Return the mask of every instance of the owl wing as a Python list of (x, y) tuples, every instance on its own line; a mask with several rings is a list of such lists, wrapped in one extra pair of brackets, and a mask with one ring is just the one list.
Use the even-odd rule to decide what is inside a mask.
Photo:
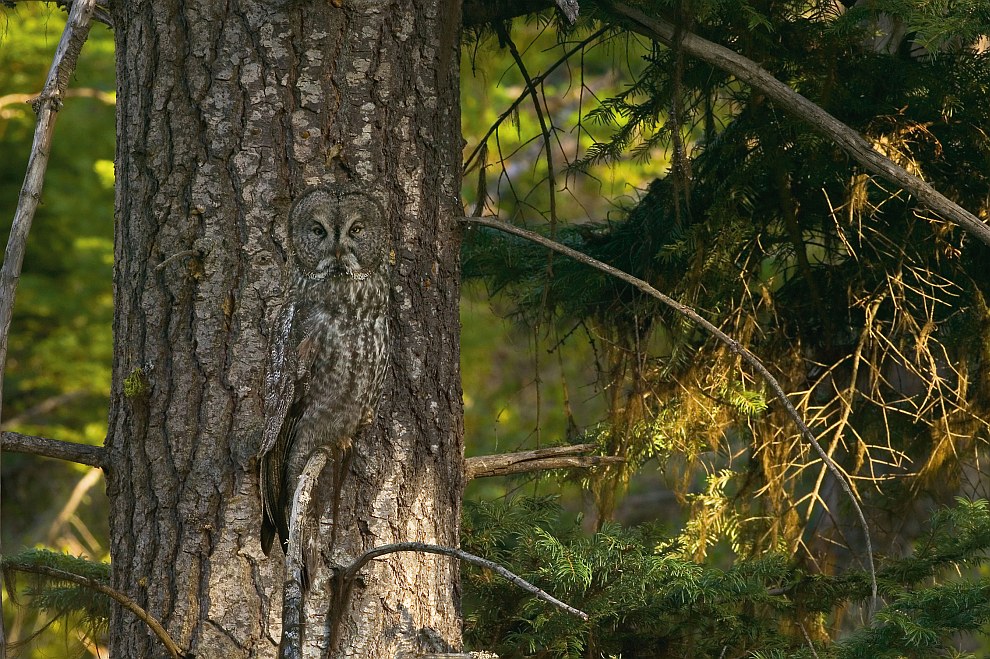
[(293, 330), (296, 309), (294, 304), (288, 303), (279, 314), (274, 326), (266, 373), (265, 422), (260, 453), (260, 485), (262, 504), (261, 542), (265, 555), (269, 553), (275, 534), (287, 538), (287, 522), (285, 518), (286, 496), (284, 480), (287, 458), (295, 437), (295, 428), (303, 412), (303, 399), (307, 387), (312, 357), (308, 339), (298, 346), (294, 345), (296, 334)]
[(264, 456), (274, 448), (290, 406), (293, 402), (297, 371), (295, 360), (295, 352), (290, 348), (293, 322), (295, 315), (295, 303), (288, 303), (280, 310), (273, 327), (265, 378), (266, 387), (264, 405), (265, 423), (260, 451), (260, 455)]

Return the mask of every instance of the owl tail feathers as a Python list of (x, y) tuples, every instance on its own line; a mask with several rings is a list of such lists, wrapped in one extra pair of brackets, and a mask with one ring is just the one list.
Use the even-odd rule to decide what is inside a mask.
[(270, 556), (272, 547), (277, 536), (280, 541), (280, 545), (284, 554), (287, 552), (289, 535), (288, 526), (280, 520), (276, 519), (265, 510), (262, 516), (262, 523), (260, 535), (261, 544), (265, 555)]
[(270, 556), (272, 544), (277, 531), (277, 530), (271, 521), (263, 514), (261, 533), (261, 545), (265, 556)]

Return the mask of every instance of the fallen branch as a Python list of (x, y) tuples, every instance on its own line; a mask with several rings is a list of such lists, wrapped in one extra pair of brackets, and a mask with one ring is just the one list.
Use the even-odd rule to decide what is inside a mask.
[(582, 253), (535, 233), (493, 218), (465, 217), (461, 221), (485, 226), (515, 235), (548, 248), (623, 281), (661, 302), (700, 326), (748, 363), (762, 376), (798, 427), (801, 434), (811, 445), (848, 496), (856, 513), (864, 533), (867, 557), (867, 567), (870, 574), (872, 597), (871, 611), (875, 609), (877, 597), (877, 584), (872, 545), (869, 527), (849, 480), (820, 444), (797, 410), (787, 397), (782, 387), (760, 360), (750, 351), (691, 308), (662, 293), (644, 281)]
[(7, 451), (32, 454), (47, 457), (103, 468), (105, 464), (106, 452), (103, 447), (88, 445), (7, 431), (3, 431), (0, 435), (0, 451)]
[(590, 456), (580, 455), (596, 449), (596, 444), (580, 444), (500, 454), (473, 457), (465, 459), (465, 480), (489, 477), (503, 476), (521, 473), (554, 469), (587, 468), (624, 462), (623, 458), (616, 456)]
[(82, 47), (89, 33), (92, 16), (96, 6), (95, 0), (76, 0), (72, 5), (65, 28), (57, 48), (42, 92), (33, 104), (38, 117), (31, 153), (10, 232), (0, 276), (0, 401), (2, 401), (2, 385), (8, 345), (8, 337), (17, 283), (20, 275), (29, 231), (40, 197), (50, 152), (55, 119)]
[(658, 18), (649, 16), (621, 2), (613, 2), (608, 5), (617, 13), (630, 19), (632, 31), (670, 46), (676, 42), (683, 51), (727, 72), (765, 93), (778, 105), (808, 123), (810, 127), (834, 141), (851, 157), (867, 170), (895, 183), (915, 196), (930, 209), (955, 222), (985, 244), (990, 245), (990, 226), (940, 193), (922, 179), (912, 175), (880, 153), (855, 131), (777, 79), (755, 62), (733, 51), (685, 30), (678, 32), (673, 24)]
[(45, 566), (28, 564), (11, 561), (3, 561), (3, 568), (23, 572), (39, 574), (60, 580), (78, 584), (106, 595), (130, 611), (150, 628), (160, 640), (174, 659), (181, 659), (187, 656), (183, 653), (164, 628), (157, 620), (130, 598), (97, 580), (55, 568)]
[(590, 618), (587, 614), (566, 604), (503, 567), (491, 561), (459, 549), (417, 542), (403, 542), (386, 545), (369, 550), (356, 559), (352, 565), (343, 569), (339, 575), (345, 583), (351, 582), (360, 570), (370, 561), (392, 553), (409, 552), (431, 553), (453, 557), (491, 570), (511, 583), (563, 610), (586, 621)]

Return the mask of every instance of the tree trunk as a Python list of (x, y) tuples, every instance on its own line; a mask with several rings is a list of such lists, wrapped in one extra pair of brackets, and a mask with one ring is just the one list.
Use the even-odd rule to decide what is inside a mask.
[[(341, 506), (333, 561), (343, 564), (371, 547), (403, 540), (456, 546), (462, 486), (462, 416), (458, 366), (459, 195), (460, 151), (458, 88), (459, 3), (453, 0), (394, 3), (279, 1), (133, 0), (113, 3), (118, 67), (115, 356), (108, 447), (113, 583), (160, 620), (181, 647), (199, 658), (273, 657), (280, 633), (282, 557), (276, 548), (269, 559), (262, 554), (256, 459), (263, 423), (264, 370), (271, 323), (287, 291), (287, 217), (290, 201), (308, 186), (331, 181), (357, 183), (380, 194), (392, 224), (392, 365), (374, 429), (356, 443)], [(460, 648), (458, 567), (451, 558), (395, 553), (366, 567), (344, 607), (335, 657), (395, 657), (420, 649), (451, 650)], [(144, 624), (117, 608), (111, 619), (111, 657), (166, 656)], [(316, 575), (305, 656), (320, 656), (326, 641), (326, 575)]]

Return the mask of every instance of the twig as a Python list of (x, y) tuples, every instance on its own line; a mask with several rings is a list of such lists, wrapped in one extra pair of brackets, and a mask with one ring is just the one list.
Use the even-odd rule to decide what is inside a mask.
[[(537, 87), (530, 75), (517, 48), (503, 24), (498, 22), (495, 28), (501, 42), (506, 45), (530, 93), (541, 129), (547, 167), (547, 177), (549, 208), (549, 226), (551, 238), (556, 239), (557, 218), (556, 199), (557, 189), (551, 133), (552, 119), (548, 125)], [(542, 428), (541, 418), (542, 408), (542, 394), (539, 357), (539, 351), (534, 351), (535, 393), (536, 397), (535, 406), (536, 417), (535, 428), (537, 443), (540, 444)], [(543, 313), (548, 299), (549, 287), (544, 287), (540, 303), (541, 312), (534, 327), (534, 341), (540, 335)], [(547, 253), (546, 277), (548, 281), (553, 281), (553, 251)]]
[[(551, 236), (555, 237), (557, 220), (556, 205), (556, 194), (557, 190), (551, 134), (539, 96), (536, 84), (529, 74), (527, 69), (517, 48), (504, 26), (496, 23), (496, 32), (507, 47), (521, 75), (532, 98), (534, 107), (541, 129), (548, 171), (547, 176), (549, 192), (549, 207)], [(552, 260), (548, 265), (548, 269), (552, 270)], [(552, 276), (552, 271), (547, 274)]]
[(511, 583), (521, 588), (559, 608), (586, 621), (590, 618), (587, 614), (562, 602), (503, 567), (491, 561), (459, 549), (418, 542), (402, 542), (382, 546), (369, 550), (356, 559), (354, 563), (348, 567), (343, 569), (340, 575), (345, 582), (351, 582), (363, 566), (372, 560), (388, 554), (402, 552), (412, 552), (431, 553), (453, 557), (491, 570)]
[(55, 579), (75, 583), (92, 589), (109, 597), (133, 613), (137, 617), (149, 626), (169, 652), (174, 659), (181, 659), (186, 656), (180, 649), (160, 623), (144, 609), (126, 595), (106, 585), (95, 579), (81, 576), (70, 572), (46, 566), (34, 565), (9, 561), (3, 561), (3, 568), (44, 575)]
[(106, 453), (103, 447), (87, 445), (42, 437), (26, 435), (14, 432), (5, 431), (0, 434), (0, 451), (7, 451), (31, 454), (58, 459), (101, 468), (105, 466)]
[[(528, 86), (493, 123), (465, 161), (463, 167), (463, 173), (470, 171), (473, 162), (481, 152), (483, 147), (491, 136), (500, 126), (530, 94)], [(612, 28), (606, 27), (598, 30), (578, 43), (540, 74), (532, 79), (532, 85), (538, 86), (555, 70), (572, 56), (603, 35)]]
[(465, 459), (465, 480), (479, 478), (501, 476), (542, 470), (572, 468), (586, 468), (624, 462), (623, 458), (616, 456), (588, 456), (580, 455), (596, 448), (595, 444), (576, 445), (553, 447), (509, 453), (473, 457)]
[(739, 355), (762, 376), (798, 427), (802, 436), (806, 438), (850, 499), (863, 530), (866, 547), (867, 566), (870, 574), (872, 598), (871, 603), (871, 613), (875, 608), (877, 600), (877, 584), (871, 537), (865, 516), (847, 478), (823, 448), (788, 398), (782, 387), (758, 358), (750, 351), (700, 315), (693, 309), (665, 295), (644, 281), (584, 254), (538, 234), (492, 218), (464, 217), (463, 221), (488, 227), (512, 234), (548, 248), (623, 281), (661, 302), (696, 323), (729, 348), (731, 352)]
[(21, 270), (30, 226), (39, 201), (50, 151), (55, 119), (82, 46), (88, 35), (96, 0), (77, 0), (73, 4), (44, 86), (34, 105), (38, 118), (31, 152), (7, 244), (3, 265), (0, 269), (0, 398), (1, 402), (4, 370), (8, 345), (8, 337), (17, 283)]
[(672, 23), (646, 15), (640, 11), (621, 2), (613, 2), (608, 5), (616, 12), (632, 20), (630, 30), (670, 46), (675, 42), (686, 52), (730, 73), (739, 79), (762, 91), (781, 107), (807, 122), (810, 127), (836, 142), (844, 151), (867, 170), (895, 183), (915, 196), (930, 209), (955, 222), (985, 244), (990, 245), (990, 226), (940, 193), (924, 181), (908, 172), (881, 154), (855, 131), (783, 83), (750, 59), (688, 31), (678, 34)]

